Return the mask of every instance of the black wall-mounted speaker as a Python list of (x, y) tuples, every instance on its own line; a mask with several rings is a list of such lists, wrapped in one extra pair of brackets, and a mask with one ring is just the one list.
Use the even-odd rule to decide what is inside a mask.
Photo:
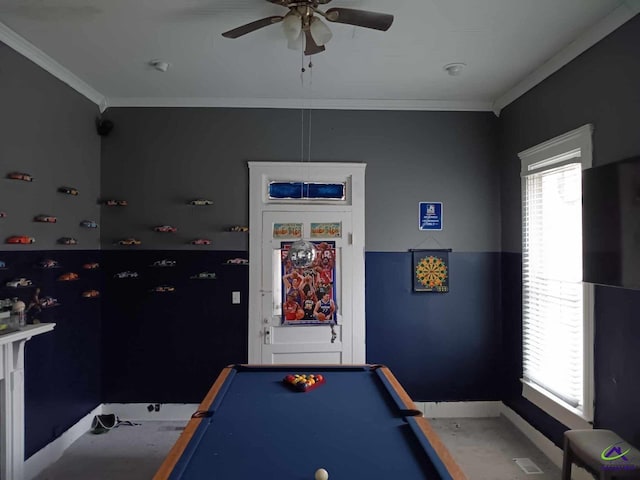
[(111, 132), (114, 127), (114, 123), (112, 121), (104, 119), (97, 119), (96, 122), (96, 127), (97, 133), (101, 136), (106, 136)]

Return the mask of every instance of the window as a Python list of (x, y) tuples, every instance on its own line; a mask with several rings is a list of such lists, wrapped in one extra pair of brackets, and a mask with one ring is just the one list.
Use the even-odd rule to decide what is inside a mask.
[(333, 200), (345, 200), (345, 183), (329, 183), (307, 182), (297, 181), (299, 182), (270, 182), (269, 187), (269, 199), (310, 199)]
[(520, 153), (522, 186), (523, 264), (523, 393), (525, 397), (570, 428), (591, 428), (590, 423), (593, 419), (593, 315), (592, 286), (582, 283), (582, 169), (591, 167), (591, 124), (580, 128)]

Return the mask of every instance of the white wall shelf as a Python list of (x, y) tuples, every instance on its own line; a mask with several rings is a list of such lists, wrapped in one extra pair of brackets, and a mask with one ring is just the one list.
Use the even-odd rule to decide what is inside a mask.
[(19, 330), (0, 336), (0, 480), (23, 480), (24, 454), (24, 353), (25, 343), (34, 336), (54, 330), (55, 322), (24, 326)]

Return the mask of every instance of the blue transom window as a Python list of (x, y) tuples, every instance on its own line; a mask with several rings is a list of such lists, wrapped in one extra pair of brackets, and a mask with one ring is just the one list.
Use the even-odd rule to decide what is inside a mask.
[(304, 199), (341, 200), (345, 200), (345, 183), (297, 182), (271, 182), (269, 185), (269, 199)]

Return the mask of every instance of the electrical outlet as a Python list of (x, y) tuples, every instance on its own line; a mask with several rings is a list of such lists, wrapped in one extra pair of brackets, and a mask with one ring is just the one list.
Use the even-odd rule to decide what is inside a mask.
[(232, 304), (240, 304), (240, 291), (233, 291), (232, 294)]

